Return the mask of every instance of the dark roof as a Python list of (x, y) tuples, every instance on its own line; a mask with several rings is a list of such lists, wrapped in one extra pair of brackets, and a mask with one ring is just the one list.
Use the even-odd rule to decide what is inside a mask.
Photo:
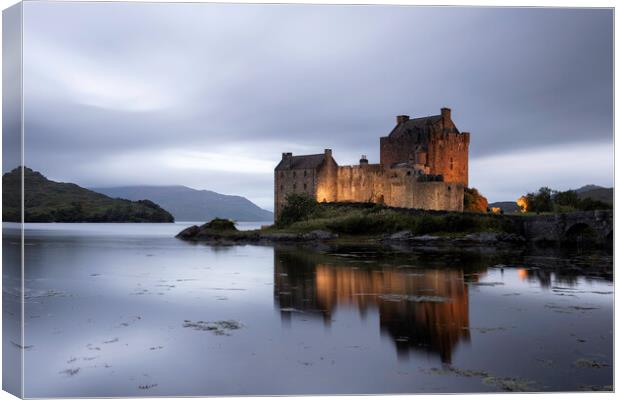
[(275, 169), (278, 170), (301, 169), (315, 169), (319, 167), (323, 162), (325, 158), (325, 154), (315, 154), (311, 155), (290, 156), (289, 158), (281, 160)]
[(440, 115), (435, 115), (431, 116), (423, 117), (418, 118), (410, 119), (403, 123), (399, 124), (393, 129), (389, 135), (391, 137), (400, 137), (405, 135), (409, 133), (422, 132), (428, 132), (432, 126), (441, 121), (443, 117)]

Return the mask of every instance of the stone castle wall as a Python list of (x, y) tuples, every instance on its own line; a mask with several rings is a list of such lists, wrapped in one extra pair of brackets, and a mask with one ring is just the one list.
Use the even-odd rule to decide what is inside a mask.
[[(326, 149), (322, 160), (317, 162), (316, 155), (292, 157), (292, 153), (283, 153), (283, 160), (275, 174), (275, 213), (277, 219), (289, 193), (306, 193), (320, 202), (374, 202), (396, 207), (456, 211), (462, 211), (464, 189), (468, 184), (468, 155), (470, 136), (468, 132), (460, 132), (452, 121), (450, 108), (442, 108), (440, 115), (411, 119), (405, 115), (397, 116), (397, 124), (388, 137), (380, 137), (380, 164), (369, 164), (364, 155), (359, 165), (340, 166), (333, 160), (331, 149)], [(301, 169), (300, 166), (312, 166), (312, 169)], [(293, 165), (290, 160), (297, 160)]]
[(330, 158), (321, 169), (275, 171), (275, 216), (279, 216), (286, 200), (286, 193), (306, 193), (320, 202), (348, 201), (353, 202), (374, 202), (394, 207), (457, 211), (463, 211), (463, 198), (464, 188), (462, 184), (447, 182), (418, 182), (414, 169), (406, 168), (385, 168), (379, 164), (339, 166)]
[(439, 175), (443, 175), (445, 182), (456, 182), (463, 183), (466, 187), (468, 184), (468, 159), (469, 133), (444, 133), (434, 135), (429, 142), (428, 147), (428, 161), (431, 174)]
[(393, 138), (389, 137), (380, 137), (380, 163), (387, 166), (400, 162), (409, 160), (414, 157), (414, 150), (419, 146), (426, 148), (428, 141), (428, 135), (421, 133), (417, 135), (405, 136)]
[(385, 202), (385, 194), (389, 191), (385, 184), (385, 177), (384, 170), (380, 164), (370, 164), (369, 165), (345, 166), (338, 167), (337, 182), (337, 197), (338, 201), (372, 202), (380, 203)]
[(434, 133), (429, 135), (421, 134), (394, 138), (386, 137), (380, 138), (380, 158), (383, 165), (389, 166), (395, 163), (415, 159), (415, 149), (420, 146), (427, 150), (427, 162), (430, 169), (430, 174), (437, 175), (443, 175), (445, 182), (459, 182), (468, 185), (468, 159), (469, 133)]
[(275, 171), (274, 179), (275, 185), (275, 190), (274, 194), (275, 204), (274, 211), (276, 216), (279, 216), (281, 210), (285, 203), (287, 193), (305, 193), (313, 197), (317, 194), (318, 175), (319, 175), (317, 171), (313, 169), (297, 169), (299, 170)]
[(385, 168), (379, 164), (370, 165), (348, 166), (338, 167), (337, 191), (337, 201), (366, 202), (372, 202), (379, 203), (394, 207), (415, 208), (437, 210), (463, 211), (463, 201), (464, 185), (458, 183), (442, 182), (419, 182), (413, 170), (408, 168)]
[(317, 176), (317, 185), (315, 194), (318, 202), (332, 202), (337, 201), (337, 194), (338, 190), (337, 185), (338, 165), (333, 159), (330, 153), (330, 157), (326, 158)]
[(307, 194), (319, 201), (333, 202), (337, 200), (337, 179), (338, 165), (331, 156), (331, 152), (327, 152), (325, 160), (319, 169), (310, 168), (302, 169), (296, 169), (275, 171), (274, 176), (275, 185), (274, 192), (275, 205), (274, 210), (276, 219), (286, 202), (286, 195), (290, 193)]

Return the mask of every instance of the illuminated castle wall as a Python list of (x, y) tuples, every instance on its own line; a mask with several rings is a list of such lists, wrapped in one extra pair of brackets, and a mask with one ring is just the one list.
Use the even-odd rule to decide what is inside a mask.
[(289, 193), (306, 193), (320, 202), (373, 202), (395, 207), (458, 211), (463, 211), (463, 192), (468, 183), (468, 159), (469, 133), (459, 131), (452, 121), (450, 109), (443, 108), (440, 115), (412, 119), (404, 115), (398, 116), (396, 125), (388, 136), (380, 138), (380, 164), (370, 164), (365, 156), (361, 157), (359, 165), (339, 166), (333, 157), (331, 149), (327, 149), (321, 154), (295, 156), (291, 153), (282, 153), (282, 159), (275, 169), (274, 181), (275, 213), (277, 218)]

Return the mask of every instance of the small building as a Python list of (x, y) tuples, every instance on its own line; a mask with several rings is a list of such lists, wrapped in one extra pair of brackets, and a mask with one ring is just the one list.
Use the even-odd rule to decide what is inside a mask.
[(468, 159), (469, 133), (459, 131), (452, 120), (450, 108), (442, 108), (440, 114), (426, 117), (411, 119), (405, 115), (396, 116), (396, 125), (387, 137), (380, 137), (380, 162), (372, 165), (363, 154), (358, 165), (339, 166), (333, 157), (331, 148), (320, 154), (295, 156), (291, 153), (282, 153), (282, 159), (275, 169), (275, 214), (277, 219), (289, 193), (306, 193), (320, 202), (373, 202), (395, 207), (458, 211), (463, 211), (463, 190), (468, 184)]

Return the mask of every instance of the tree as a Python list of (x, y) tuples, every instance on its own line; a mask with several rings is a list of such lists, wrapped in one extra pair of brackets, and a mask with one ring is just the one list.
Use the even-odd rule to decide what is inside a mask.
[(590, 210), (611, 209), (612, 205), (596, 200), (589, 198), (580, 199), (577, 193), (573, 190), (561, 191), (554, 191), (547, 187), (542, 187), (535, 193), (530, 193), (517, 199), (517, 204), (521, 209), (522, 212), (536, 212), (536, 213), (553, 211), (558, 212), (568, 212), (576, 210), (582, 210), (586, 211)]
[(580, 199), (575, 191), (571, 190), (569, 190), (562, 192), (555, 192), (553, 198), (553, 202), (558, 205), (562, 206), (566, 206), (575, 208), (579, 208)]
[(578, 208), (581, 210), (587, 211), (600, 210), (613, 209), (613, 206), (607, 203), (602, 202), (588, 197), (583, 199), (579, 201)]
[(541, 187), (537, 193), (529, 193), (526, 195), (527, 211), (537, 212), (536, 213), (553, 211), (552, 190), (547, 187)]
[(476, 188), (466, 188), (464, 192), (464, 211), (485, 213), (488, 209), (488, 201), (485, 197), (480, 194)]
[(518, 208), (519, 206), (520, 211), (524, 213), (529, 211), (530, 207), (528, 196), (522, 196), (516, 201)]
[(277, 222), (277, 226), (287, 226), (299, 221), (307, 220), (310, 214), (318, 207), (318, 203), (314, 198), (306, 194), (301, 194), (291, 193), (286, 196), (286, 202), (281, 212)]

